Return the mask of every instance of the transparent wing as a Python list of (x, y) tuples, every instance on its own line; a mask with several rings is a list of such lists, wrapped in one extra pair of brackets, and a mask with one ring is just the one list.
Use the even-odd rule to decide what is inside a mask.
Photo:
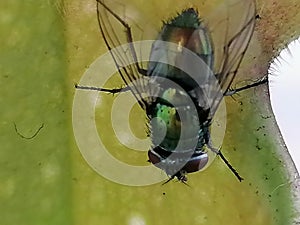
[(109, 2), (109, 6), (104, 0), (97, 0), (97, 11), (98, 21), (101, 33), (105, 43), (110, 52), (115, 63), (118, 69), (119, 74), (127, 87), (129, 87), (134, 96), (137, 100), (142, 108), (146, 109), (148, 102), (142, 96), (146, 94), (147, 92), (146, 88), (147, 84), (147, 76), (140, 75), (147, 72), (139, 66), (137, 56), (133, 43), (133, 38), (130, 25), (127, 21), (129, 19), (125, 17), (125, 6), (118, 3)]
[[(198, 8), (200, 15), (209, 31), (214, 47), (214, 64), (213, 68), (218, 84), (218, 89), (215, 85), (211, 85), (210, 95), (211, 115), (212, 117), (224, 95), (230, 87), (236, 75), (246, 51), (253, 33), (256, 13), (255, 0), (224, 0), (223, 4), (215, 7), (209, 15), (201, 16), (201, 7)], [(113, 4), (113, 1), (106, 2), (103, 0), (97, 0), (98, 19), (101, 32), (106, 45), (110, 51), (121, 76), (124, 82), (130, 89), (144, 110), (152, 99), (142, 98), (145, 93), (152, 96), (154, 91), (149, 90), (149, 76), (143, 76), (142, 74), (146, 75), (147, 71), (141, 68), (137, 62), (142, 59), (137, 55), (135, 47), (131, 44), (134, 34), (132, 34), (130, 26), (134, 25), (135, 31), (140, 28), (134, 23), (129, 24), (130, 21), (128, 15), (135, 16), (134, 9), (131, 13), (129, 6), (118, 3)], [(143, 24), (140, 20), (138, 24)]]
[(237, 74), (240, 65), (245, 54), (254, 30), (256, 15), (256, 9), (255, 0), (227, 0), (224, 4), (215, 9), (212, 14), (204, 18), (211, 35), (214, 46), (214, 58), (215, 56), (214, 71), (222, 92), (222, 95), (217, 95), (213, 100), (211, 112), (215, 112), (221, 99), (230, 87)]

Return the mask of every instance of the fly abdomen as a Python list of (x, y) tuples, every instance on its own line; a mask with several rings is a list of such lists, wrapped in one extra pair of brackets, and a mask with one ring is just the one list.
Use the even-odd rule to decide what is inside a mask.
[(201, 126), (199, 122), (198, 115), (197, 111), (195, 107), (187, 94), (181, 91), (174, 88), (169, 88), (162, 93), (162, 98), (157, 98), (156, 102), (151, 105), (151, 109), (149, 115), (150, 120), (151, 118), (151, 136), (154, 146), (159, 146), (167, 151), (173, 152), (175, 151), (177, 152), (194, 151), (198, 143), (201, 131)]

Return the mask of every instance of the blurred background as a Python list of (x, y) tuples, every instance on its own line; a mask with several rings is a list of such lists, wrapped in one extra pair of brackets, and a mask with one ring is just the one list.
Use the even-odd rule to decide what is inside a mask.
[(300, 153), (298, 150), (300, 147), (300, 142), (297, 134), (299, 133), (300, 121), (299, 117), (300, 113), (300, 109), (297, 103), (300, 96), (299, 88), (296, 86), (300, 84), (300, 76), (298, 76), (300, 55), (300, 47), (299, 38), (289, 44), (286, 49), (282, 50), (279, 55), (274, 61), (270, 67), (270, 94), (272, 107), (277, 122), (289, 152), (291, 155), (298, 171), (300, 171)]
[[(1, 145), (0, 150), (0, 224), (20, 224), (24, 225), (47, 224), (63, 225), (70, 224), (127, 224), (131, 225), (188, 224), (277, 224), (283, 225), (299, 223), (297, 173), (282, 139), (271, 108), (268, 87), (264, 86), (247, 91), (226, 100), (227, 108), (227, 128), (222, 149), (228, 159), (245, 179), (242, 183), (238, 182), (221, 160), (217, 158), (207, 170), (189, 175), (189, 187), (179, 182), (173, 181), (165, 185), (157, 184), (140, 187), (125, 186), (107, 180), (94, 171), (83, 158), (75, 142), (72, 127), (72, 102), (75, 91), (74, 86), (96, 58), (107, 51), (99, 31), (96, 14), (96, 1), (71, 0), (61, 1), (57, 0), (23, 1), (14, 0), (0, 2), (0, 31), (1, 35), (0, 58), (0, 141)], [(266, 74), (271, 60), (288, 43), (300, 34), (299, 0), (274, 1), (257, 1), (258, 13), (257, 27), (246, 56), (240, 69), (236, 85), (245, 80), (250, 80)], [(210, 1), (154, 1), (148, 2), (127, 0), (120, 3), (125, 14), (129, 12), (135, 22), (145, 21), (158, 31), (162, 21), (175, 15), (181, 9), (192, 6), (205, 13), (210, 12), (223, 1), (218, 0)], [(110, 130), (105, 135), (113, 137), (107, 140), (107, 146), (113, 146), (112, 154), (131, 163), (147, 162), (146, 152), (135, 152), (116, 142)], [(110, 109), (105, 107), (96, 111), (98, 130), (112, 128), (109, 119), (105, 116)], [(114, 96), (107, 96), (105, 102), (114, 101)], [(141, 129), (140, 125), (133, 122), (132, 126)], [(110, 84), (120, 85), (117, 79)], [(140, 27), (146, 30), (147, 26), (142, 23)], [(142, 113), (137, 109), (133, 115)]]

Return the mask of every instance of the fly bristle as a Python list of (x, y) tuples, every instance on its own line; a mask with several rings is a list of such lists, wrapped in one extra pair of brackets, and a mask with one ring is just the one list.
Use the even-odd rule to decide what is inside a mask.
[(198, 16), (198, 10), (194, 8), (190, 7), (191, 8), (188, 8), (182, 11), (182, 13), (189, 13), (194, 14)]
[(199, 17), (197, 9), (193, 8), (186, 8), (188, 9), (184, 9), (182, 12), (178, 12), (176, 16), (165, 22), (164, 21), (164, 25), (169, 25), (178, 27), (191, 28), (197, 29), (200, 25), (201, 24), (201, 20)]

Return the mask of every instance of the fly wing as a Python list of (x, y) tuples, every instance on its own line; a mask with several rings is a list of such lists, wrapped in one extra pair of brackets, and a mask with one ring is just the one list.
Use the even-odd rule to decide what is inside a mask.
[(240, 65), (245, 54), (254, 30), (256, 15), (256, 9), (255, 0), (227, 0), (225, 6), (218, 7), (211, 16), (208, 16), (205, 20), (210, 31), (213, 43), (214, 43), (214, 54), (215, 58), (214, 71), (219, 84), (219, 89), (222, 93), (214, 95), (211, 108), (212, 114), (215, 112), (222, 98), (230, 87), (237, 74)]
[(119, 73), (126, 86), (129, 87), (132, 93), (142, 108), (146, 109), (149, 103), (150, 99), (146, 100), (145, 95), (147, 95), (147, 88), (146, 88), (148, 81), (146, 76), (141, 75), (141, 73), (146, 73), (146, 71), (139, 67), (138, 61), (138, 57), (133, 43), (133, 37), (130, 26), (125, 17), (125, 11), (124, 5), (119, 4), (110, 2), (109, 5), (103, 0), (97, 0), (97, 11), (98, 21), (101, 33), (105, 43), (112, 56)]

